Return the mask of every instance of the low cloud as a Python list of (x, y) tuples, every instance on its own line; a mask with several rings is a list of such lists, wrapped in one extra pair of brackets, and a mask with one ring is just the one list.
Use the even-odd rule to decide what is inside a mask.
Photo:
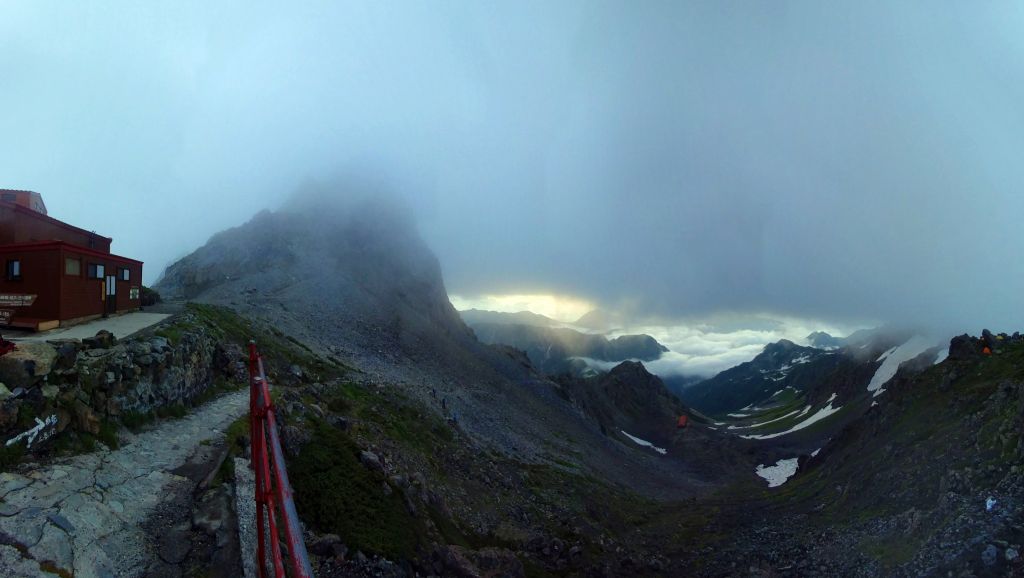
[[(691, 376), (710, 377), (721, 371), (750, 360), (762, 351), (765, 345), (784, 339), (806, 345), (806, 338), (812, 331), (825, 331), (837, 337), (844, 337), (861, 326), (841, 326), (809, 319), (761, 314), (752, 316), (720, 315), (673, 324), (631, 326), (616, 331), (608, 337), (629, 334), (647, 333), (671, 350), (656, 361), (644, 362), (648, 370), (662, 377), (677, 376)], [(588, 363), (601, 370), (607, 370), (617, 364), (587, 359)]]

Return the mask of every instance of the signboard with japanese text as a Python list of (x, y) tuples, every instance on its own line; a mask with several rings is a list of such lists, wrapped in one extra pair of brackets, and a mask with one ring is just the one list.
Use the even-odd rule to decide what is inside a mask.
[(22, 294), (2, 293), (0, 296), (0, 306), (13, 307), (24, 307), (31, 306), (35, 301), (38, 295), (32, 294)]

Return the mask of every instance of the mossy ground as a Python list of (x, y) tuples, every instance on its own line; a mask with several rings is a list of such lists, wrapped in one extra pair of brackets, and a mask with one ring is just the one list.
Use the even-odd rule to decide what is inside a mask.
[(288, 467), (296, 498), (296, 505), (303, 520), (322, 530), (338, 534), (350, 548), (371, 553), (377, 553), (400, 559), (411, 559), (424, 532), (421, 521), (408, 513), (398, 492), (384, 493), (384, 475), (366, 468), (359, 461), (359, 448), (344, 432), (318, 421), (313, 426), (313, 433), (316, 443), (307, 445), (298, 456), (291, 460)]

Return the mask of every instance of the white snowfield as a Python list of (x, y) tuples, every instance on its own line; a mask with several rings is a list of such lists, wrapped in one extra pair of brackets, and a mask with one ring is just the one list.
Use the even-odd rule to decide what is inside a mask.
[(798, 458), (781, 459), (774, 466), (766, 466), (762, 464), (757, 466), (755, 473), (766, 480), (770, 488), (781, 486), (798, 471)]
[(878, 361), (883, 361), (868, 385), (867, 390), (873, 392), (875, 397), (879, 396), (885, 391), (883, 386), (895, 376), (900, 364), (912, 359), (936, 345), (922, 336), (916, 335), (901, 345), (897, 346), (879, 356)]
[(940, 349), (935, 360), (933, 364), (936, 365), (944, 361), (948, 358), (949, 354), (949, 347), (941, 348)]
[(795, 425), (788, 430), (781, 432), (770, 434), (758, 435), (756, 434), (739, 436), (745, 439), (755, 439), (760, 440), (771, 439), (792, 433), (805, 428), (839, 411), (841, 407), (833, 407), (832, 403), (838, 395), (834, 393), (830, 397), (827, 405), (805, 420)]
[(729, 426), (727, 430), (750, 429), (761, 427), (787, 418), (795, 415), (798, 417), (804, 415), (810, 410), (811, 406), (807, 406), (804, 410), (796, 410), (777, 418), (768, 421), (745, 426)]
[(623, 434), (631, 440), (639, 445), (652, 448), (657, 452), (663, 455), (667, 453), (668, 450), (654, 446), (651, 442), (641, 439), (631, 435), (623, 430), (620, 430)]

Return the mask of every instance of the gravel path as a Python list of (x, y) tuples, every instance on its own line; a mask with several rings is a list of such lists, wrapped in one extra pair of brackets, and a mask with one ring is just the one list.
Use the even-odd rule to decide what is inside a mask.
[(243, 390), (228, 394), (208, 403), (182, 419), (163, 422), (155, 429), (136, 435), (127, 435), (120, 450), (101, 451), (59, 460), (30, 472), (0, 474), (0, 568), (11, 578), (52, 576), (59, 568), (80, 578), (141, 575), (159, 552), (141, 526), (149, 514), (166, 499), (193, 482), (178, 469), (187, 465), (194, 454), (207, 447), (203, 440), (217, 441), (223, 437), (225, 428), (247, 410), (248, 392)]

